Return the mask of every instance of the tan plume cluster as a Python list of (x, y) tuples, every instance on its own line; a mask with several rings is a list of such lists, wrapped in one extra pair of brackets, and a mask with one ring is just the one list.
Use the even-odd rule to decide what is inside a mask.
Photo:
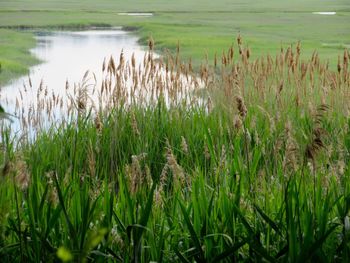
[(126, 172), (129, 182), (129, 186), (130, 186), (129, 190), (132, 195), (133, 193), (133, 195), (137, 193), (144, 183), (149, 184), (151, 179), (147, 177), (147, 173), (145, 172), (144, 171), (141, 165), (141, 162), (146, 158), (147, 154), (146, 153), (142, 153), (138, 155), (134, 155), (130, 158), (132, 159), (131, 165), (127, 165), (126, 168)]
[(306, 147), (305, 154), (306, 158), (312, 160), (313, 170), (315, 170), (316, 166), (316, 156), (320, 151), (321, 149), (325, 147), (324, 141), (323, 138), (326, 133), (325, 131), (322, 127), (322, 121), (326, 112), (328, 111), (329, 107), (330, 106), (326, 105), (323, 104), (318, 107), (314, 116), (314, 126), (311, 133), (311, 140)]
[(16, 158), (14, 166), (14, 169), (16, 173), (15, 180), (17, 184), (17, 186), (23, 190), (25, 190), (29, 187), (30, 181), (30, 174), (27, 165), (25, 161), (21, 155), (20, 155), (16, 157)]

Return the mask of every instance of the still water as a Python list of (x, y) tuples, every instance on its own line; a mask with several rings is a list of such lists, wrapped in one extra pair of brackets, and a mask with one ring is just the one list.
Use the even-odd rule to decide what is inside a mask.
[[(25, 76), (13, 81), (7, 86), (2, 88), (0, 92), (0, 98), (1, 104), (7, 112), (15, 116), (27, 114), (34, 110), (29, 108), (37, 104), (36, 101), (38, 97), (38, 89), (44, 89), (47, 96), (64, 97), (67, 91), (66, 89), (67, 83), (71, 87), (80, 82), (87, 70), (95, 74), (94, 82), (98, 84), (102, 82), (102, 66), (104, 59), (108, 60), (112, 56), (117, 60), (122, 52), (127, 60), (134, 54), (136, 61), (140, 62), (144, 57), (145, 51), (137, 42), (137, 37), (130, 33), (118, 29), (114, 30), (97, 30), (66, 32), (43, 32), (36, 34), (37, 46), (29, 51), (43, 63), (30, 68), (29, 76)], [(18, 118), (12, 118), (11, 129), (12, 133), (19, 133), (22, 128)]]

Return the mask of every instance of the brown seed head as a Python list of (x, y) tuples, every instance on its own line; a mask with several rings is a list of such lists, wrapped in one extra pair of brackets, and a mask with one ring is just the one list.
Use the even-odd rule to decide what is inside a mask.
[(246, 55), (247, 59), (249, 59), (251, 55), (251, 53), (250, 48), (247, 48), (246, 51)]
[(237, 36), (237, 42), (239, 46), (242, 45), (242, 38), (240, 34)]
[(15, 168), (14, 168), (17, 174), (16, 175), (15, 179), (19, 188), (23, 189), (21, 190), (25, 190), (29, 187), (30, 179), (30, 175), (27, 166), (26, 162), (20, 157), (16, 160)]
[(349, 54), (347, 49), (345, 49), (344, 51), (343, 58), (343, 62), (345, 68), (348, 64), (349, 60)]
[(148, 41), (149, 50), (152, 51), (153, 51), (154, 45), (154, 41), (151, 35)]
[(95, 127), (98, 133), (101, 133), (103, 128), (103, 124), (100, 118), (99, 114), (97, 114), (95, 118)]
[(237, 109), (238, 109), (240, 115), (243, 119), (245, 118), (247, 113), (247, 109), (243, 99), (241, 96), (236, 96)]
[(301, 43), (302, 42), (298, 41), (296, 49), (298, 55), (302, 54), (301, 53)]
[(188, 154), (188, 146), (186, 140), (182, 135), (181, 137), (181, 148), (184, 153), (184, 154)]

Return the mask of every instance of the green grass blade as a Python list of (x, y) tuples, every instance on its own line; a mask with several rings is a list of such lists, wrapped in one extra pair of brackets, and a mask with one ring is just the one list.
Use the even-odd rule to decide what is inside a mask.
[(189, 229), (192, 240), (193, 241), (197, 251), (198, 252), (200, 257), (200, 261), (204, 262), (204, 253), (201, 246), (199, 239), (195, 231), (191, 222), (187, 211), (183, 204), (179, 200), (179, 204), (186, 224), (188, 229)]
[(256, 210), (268, 225), (270, 225), (270, 227), (276, 231), (276, 233), (280, 235), (281, 236), (283, 236), (281, 231), (276, 223), (263, 212), (262, 209), (261, 209), (256, 205), (254, 205), (254, 207)]
[(212, 262), (219, 262), (234, 254), (236, 252), (243, 246), (247, 243), (247, 240), (244, 240), (240, 242), (231, 247), (215, 257), (210, 261)]

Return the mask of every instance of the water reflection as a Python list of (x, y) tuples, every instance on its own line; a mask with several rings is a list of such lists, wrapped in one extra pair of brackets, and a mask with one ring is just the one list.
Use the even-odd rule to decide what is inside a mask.
[[(62, 32), (41, 32), (36, 35), (37, 46), (30, 52), (36, 57), (42, 61), (42, 63), (31, 68), (29, 76), (24, 76), (14, 81), (0, 91), (1, 105), (11, 114), (18, 116), (23, 113), (30, 111), (29, 107), (36, 104), (38, 96), (39, 90), (43, 90), (48, 97), (62, 97), (66, 95), (66, 86), (74, 87), (74, 83), (79, 83), (87, 70), (94, 73), (96, 78), (95, 83), (102, 83), (102, 62), (111, 56), (118, 57), (122, 51), (127, 59), (134, 53), (137, 63), (143, 60), (145, 52), (137, 43), (137, 38), (131, 34), (120, 30), (90, 30), (88, 31)], [(21, 131), (22, 126), (16, 118), (11, 125), (11, 130), (16, 133)], [(20, 107), (22, 112), (18, 110)]]
[(164, 98), (167, 106), (186, 104), (202, 103), (192, 92), (210, 81), (208, 76), (208, 69), (203, 69), (200, 80), (193, 71), (191, 63), (185, 64), (180, 61), (179, 54), (174, 56), (170, 54), (166, 59), (166, 64), (152, 52), (146, 52), (137, 43), (137, 37), (119, 30), (99, 31), (57, 32), (37, 35), (38, 45), (31, 52), (44, 62), (30, 69), (30, 75), (16, 80), (10, 85), (1, 90), (1, 103), (9, 114), (17, 116), (11, 126), (11, 133), (17, 137), (34, 140), (38, 131), (46, 130), (52, 126), (57, 127), (68, 124), (77, 119), (77, 115), (86, 114), (90, 109), (95, 115), (103, 112), (107, 113), (116, 107), (129, 105), (135, 103), (139, 105), (155, 105), (160, 97)]

